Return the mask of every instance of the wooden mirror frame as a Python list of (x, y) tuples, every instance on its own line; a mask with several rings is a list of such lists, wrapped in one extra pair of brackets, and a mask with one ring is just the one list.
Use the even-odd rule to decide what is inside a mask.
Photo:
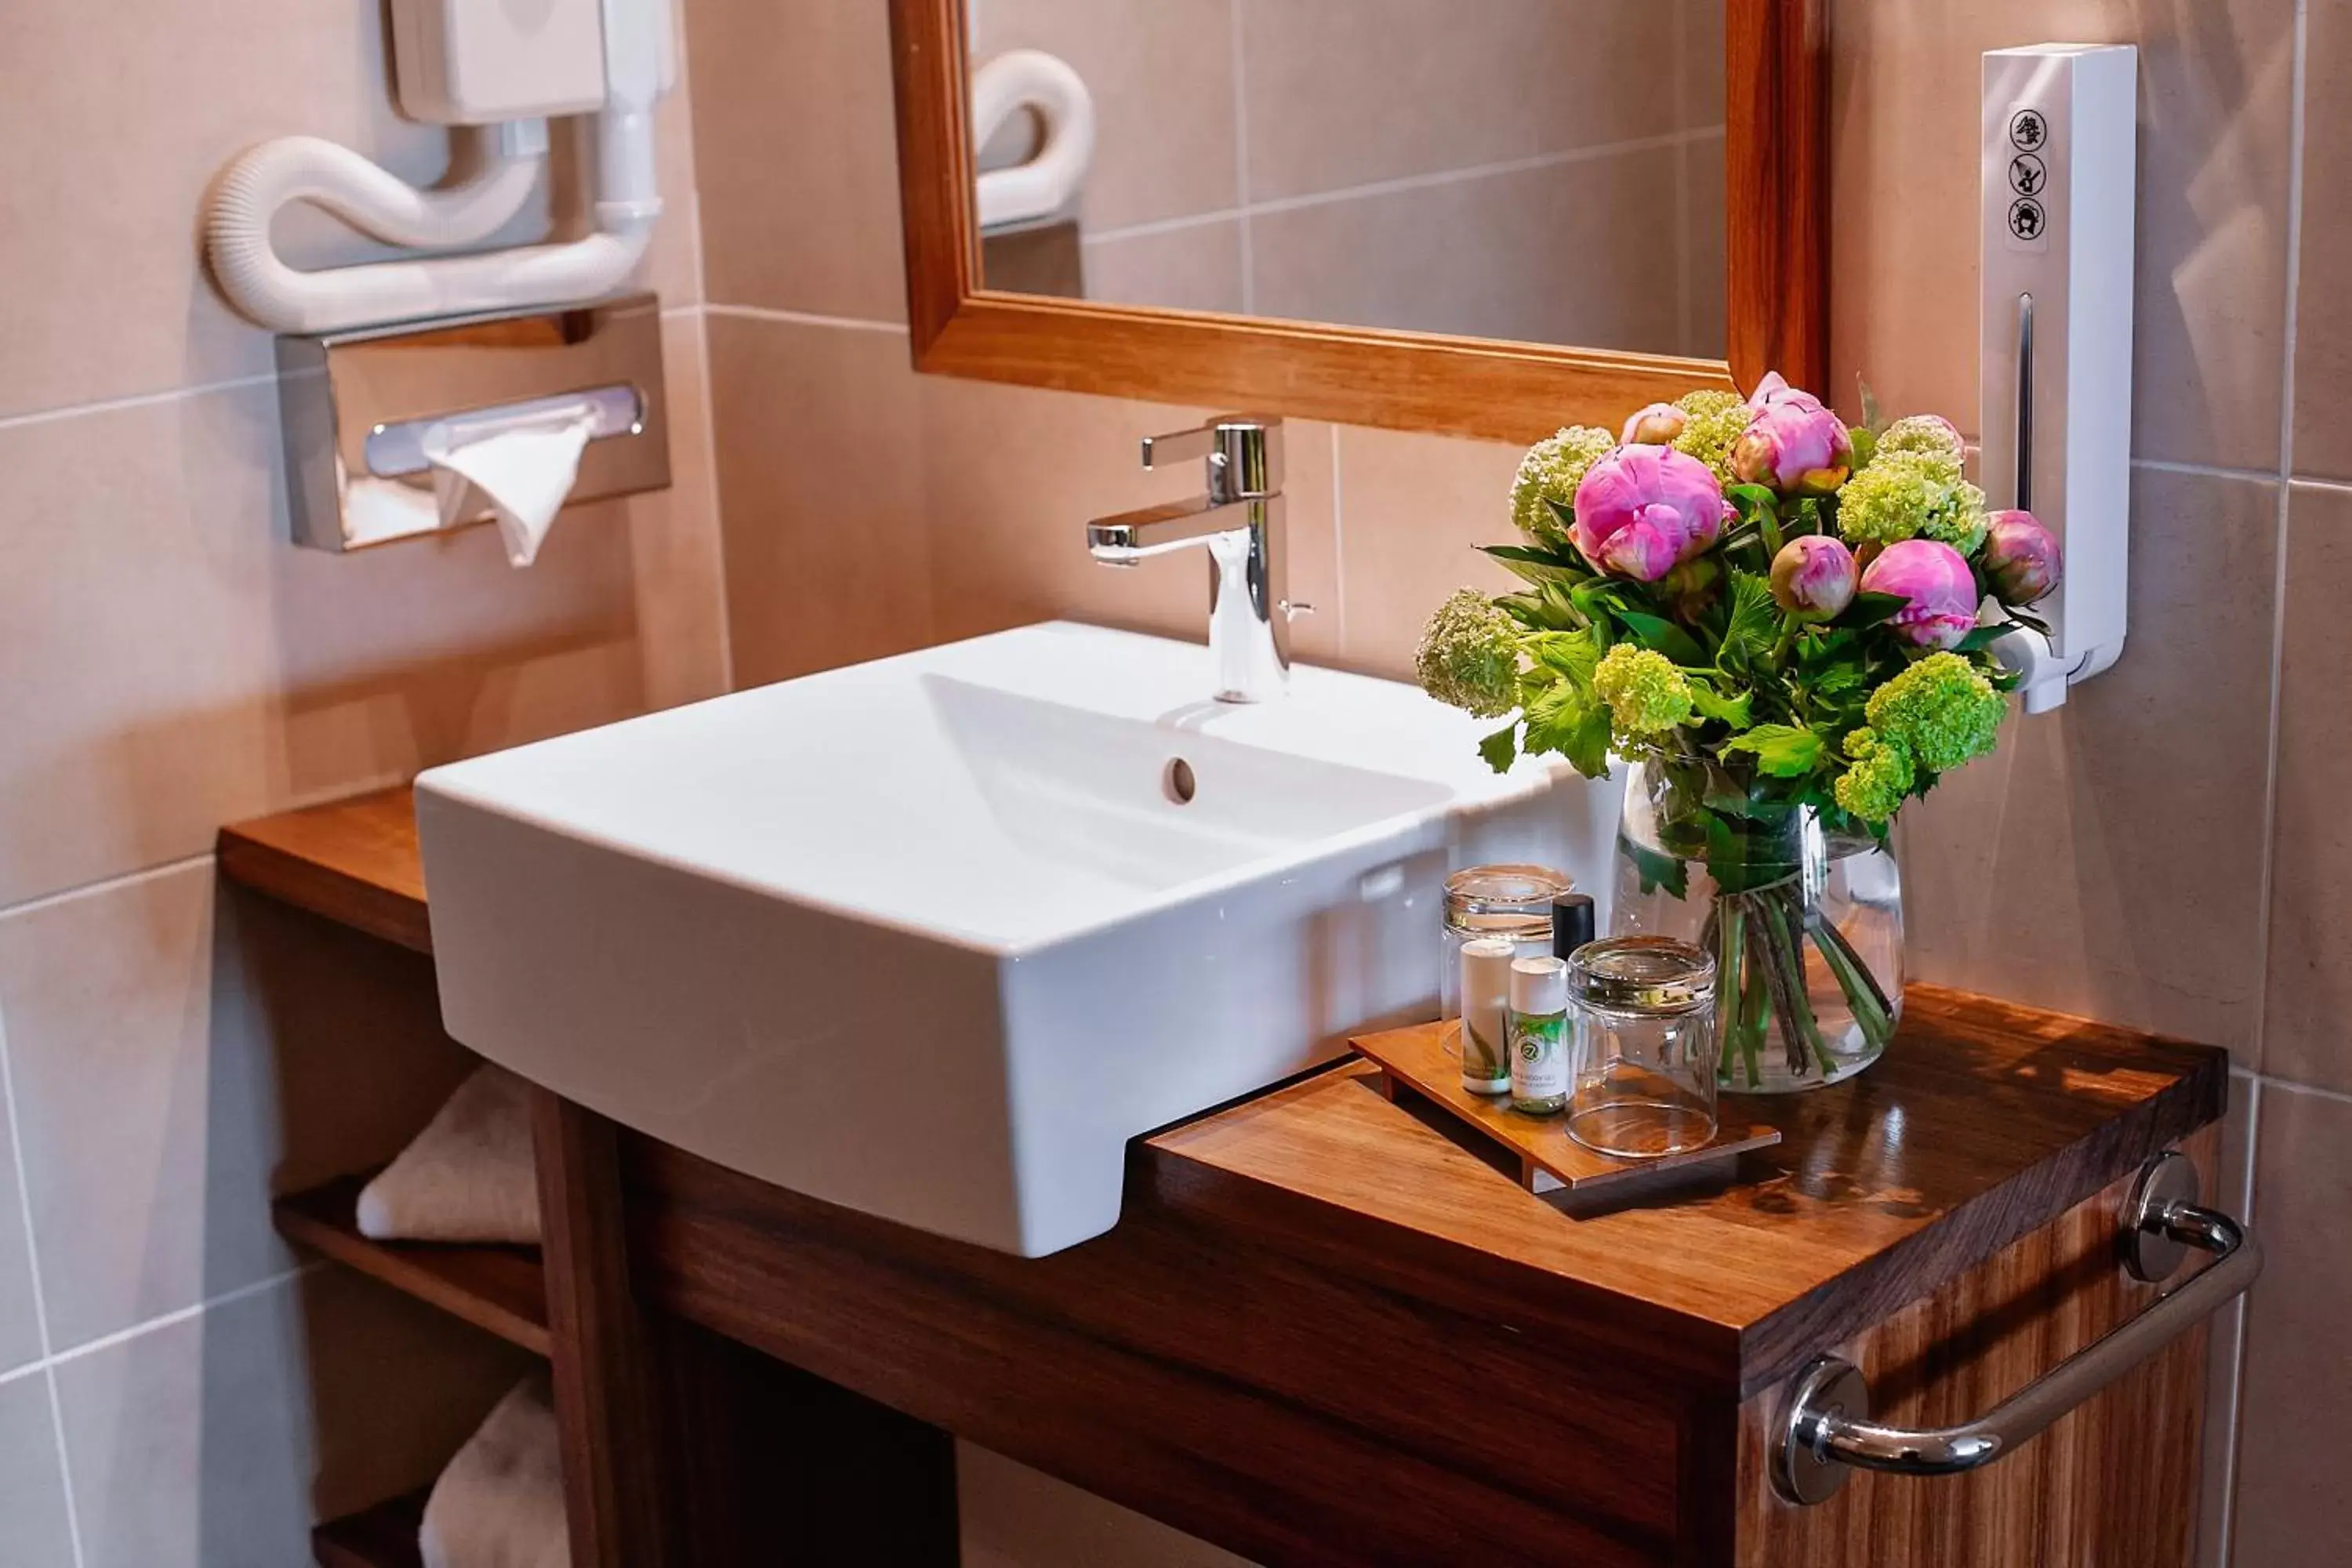
[(1746, 390), (1769, 369), (1821, 392), (1828, 363), (1828, 0), (1726, 0), (1727, 362), (1137, 306), (987, 289), (982, 284), (974, 203), (963, 0), (890, 0), (912, 355), (919, 371), (1201, 407), (1242, 407), (1305, 418), (1526, 442), (1570, 422), (1615, 426), (1636, 406), (1705, 385)]

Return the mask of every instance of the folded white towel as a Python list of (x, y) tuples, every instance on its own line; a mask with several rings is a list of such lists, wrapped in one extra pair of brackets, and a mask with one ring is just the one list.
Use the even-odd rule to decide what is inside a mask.
[(425, 1568), (569, 1568), (570, 1559), (555, 1417), (541, 1377), (531, 1378), (510, 1392), (494, 1409), (435, 1483), (424, 1513), (418, 1543)]
[(541, 1235), (530, 1120), (529, 1085), (495, 1066), (484, 1066), (465, 1081), (424, 1131), (360, 1194), (356, 1220), (362, 1234), (373, 1238), (455, 1242), (539, 1243)]

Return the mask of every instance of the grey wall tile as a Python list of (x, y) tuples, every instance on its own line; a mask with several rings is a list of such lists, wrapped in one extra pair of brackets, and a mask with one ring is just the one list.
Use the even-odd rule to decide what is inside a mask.
[(2352, 97), (2341, 86), (2352, 74), (2352, 12), (2338, 5), (2320, 4), (2308, 6), (2303, 200), (2295, 345), (2294, 466), (2298, 473), (2352, 479), (2352, 423), (2342, 413), (2352, 394), (2352, 269), (2344, 259), (2352, 250), (2352, 184), (2341, 176), (2352, 157)]
[[(15, 1147), (9, 1128), (5, 1087), (0, 1087), (0, 1374), (37, 1359), (41, 1352), (33, 1277)], [(0, 1051), (6, 1050), (5, 1013), (0, 1013)]]
[(308, 1425), (303, 1342), (296, 1292), (289, 1281), (60, 1363), (56, 1373), (84, 1568), (289, 1568), (307, 1563), (313, 1449)]
[(2352, 1090), (2352, 946), (2344, 937), (2352, 915), (2352, 823), (2346, 811), (2346, 787), (2352, 779), (2352, 731), (2344, 721), (2344, 693), (2352, 688), (2352, 639), (2344, 635), (2343, 606), (2352, 596), (2352, 492), (2296, 486), (2290, 501), (2279, 734), (2264, 1058), (2266, 1069), (2301, 1082)]
[(261, 1279), (291, 1262), (268, 1224), (268, 1176), (278, 1146), (275, 1099), (265, 1049), (242, 1029), (215, 1029), (214, 870), (204, 863), (0, 916), (0, 1008), (5, 1006), (26, 1176), (54, 1350), (61, 1351)]
[(1904, 816), (1898, 831), (1913, 973), (1918, 978), (2226, 1046), (2251, 1067), (2261, 964), (2259, 936), (2273, 593), (2275, 486), (2247, 481), (2142, 471), (2134, 474), (2130, 642), (2116, 668), (2073, 690), (2056, 713), (2011, 716), (1997, 753), (1955, 771)]
[(0, 1568), (68, 1568), (73, 1561), (67, 1499), (47, 1378), (30, 1373), (0, 1384)]
[(2346, 1246), (2345, 1215), (2352, 1211), (2352, 1100), (2273, 1085), (2263, 1094), (2256, 1155), (2255, 1220), (2267, 1252), (2267, 1269), (2250, 1296), (2233, 1554), (2234, 1568), (2336, 1568), (2352, 1560), (2352, 1489), (2346, 1485), (2347, 1432), (2352, 1432), (2352, 1353), (2346, 1342), (2347, 1304), (2352, 1302), (2352, 1248)]

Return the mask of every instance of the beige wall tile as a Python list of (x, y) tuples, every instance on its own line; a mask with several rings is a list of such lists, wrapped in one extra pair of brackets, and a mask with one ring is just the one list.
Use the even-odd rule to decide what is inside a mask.
[(11, 477), (10, 526), (0, 533), (0, 667), (22, 673), (0, 690), (0, 905), (205, 850), (220, 823), (404, 776), (421, 765), (608, 720), (718, 686), (715, 522), (695, 500), (703, 457), (690, 353), (670, 356), (679, 386), (672, 493), (575, 507), (562, 517), (533, 569), (511, 571), (488, 527), (340, 557), (289, 545), (275, 389), (265, 384), (0, 428), (0, 465)]
[[(1675, 257), (1680, 223), (1674, 151), (1669, 147), (1254, 214), (1249, 235), (1255, 310), (1263, 315), (1580, 345), (1669, 352), (1681, 342)], [(1630, 243), (1591, 244), (1599, 231), (1642, 237)]]
[[(16, 4), (0, 15), (0, 58), (16, 63), (0, 95), (0, 274), (9, 284), (0, 306), (0, 416), (266, 373), (271, 368), (269, 335), (235, 317), (203, 275), (198, 241), (202, 197), (218, 170), (248, 144), (301, 132), (347, 142), (408, 179), (431, 184), (450, 162), (446, 133), (399, 120), (391, 104), (382, 14), (376, 6), (259, 0), (226, 9), (150, 0), (102, 5)], [(674, 209), (657, 237), (650, 274), (670, 298), (694, 298), (692, 168), (683, 100), (665, 107), (663, 171)], [(279, 226), (289, 260), (308, 267), (391, 255), (316, 212), (292, 210)], [(534, 240), (544, 231), (549, 203), (541, 200), (498, 237), (505, 244)], [(566, 178), (566, 205), (577, 205), (576, 182)]]
[[(1263, 201), (1661, 134), (1675, 128), (1675, 91), (1659, 87), (1661, 72), (1671, 81), (1675, 56), (1673, 16), (1645, 0), (1591, 0), (1568, 7), (1553, 0), (1483, 0), (1472, 8), (1444, 0), (1241, 0), (1241, 56), (1247, 110), (1248, 196)], [(1655, 62), (1655, 69), (1626, 69), (1626, 61)]]
[(1091, 244), (1083, 249), (1087, 298), (1111, 302), (1190, 310), (1239, 312), (1244, 308), (1240, 220), (1223, 219)]
[(1346, 623), (1343, 660), (1349, 667), (1391, 679), (1411, 680), (1412, 658), (1422, 626), (1442, 598), (1459, 586), (1506, 592), (1516, 580), (1476, 551), (1476, 546), (1510, 541), (1508, 492), (1522, 450), (1518, 447), (1343, 426), (1339, 435), (1340, 539)]
[(1682, 352), (1693, 357), (1722, 360), (1727, 357), (1728, 304), (1726, 142), (1720, 136), (1696, 141), (1683, 151), (1685, 163), (1686, 243), (1689, 247), (1690, 314), (1688, 340)]
[[(0, 1375), (38, 1359), (42, 1350), (31, 1263), (5, 1087), (0, 1087)], [(6, 1050), (5, 1000), (0, 998), (0, 1053)]]
[(34, 1374), (0, 1384), (0, 1520), (7, 1522), (0, 1531), (0, 1568), (59, 1568), (73, 1562), (67, 1500), (47, 1379)]
[(1680, 0), (1678, 47), (1682, 53), (1682, 95), (1677, 107), (1677, 124), (1684, 128), (1722, 124), (1725, 119), (1727, 78), (1725, 0)]
[(0, 1008), (5, 1008), (26, 1185), (53, 1347), (61, 1351), (251, 1284), (290, 1265), (268, 1222), (269, 1176), (278, 1141), (270, 1065), (258, 1041), (234, 1028), (216, 1029), (212, 866), (204, 862), (0, 917)]
[(1100, 0), (988, 0), (981, 8), (974, 58), (982, 61), (1016, 47), (1045, 49), (1068, 62), (1090, 87), (1097, 116), (1096, 152), (1080, 205), (1088, 232), (1232, 208), (1238, 201), (1232, 0), (1154, 0), (1149, 5), (1106, 5)]
[(705, 282), (711, 300), (880, 321), (904, 320), (906, 292), (898, 203), (890, 47), (886, 6), (821, 0), (692, 0), (683, 7), (696, 87), (694, 122)]
[(2344, 694), (2352, 682), (2352, 646), (2344, 634), (2342, 610), (2352, 592), (2352, 493), (2297, 486), (2291, 495), (2282, 666), (2264, 1060), (2266, 1070), (2306, 1083), (2352, 1091), (2352, 824), (2346, 820), (2346, 786), (2352, 778), (2352, 740), (2344, 722)]
[(2259, 1119), (2254, 1215), (2268, 1253), (2265, 1273), (2250, 1296), (2233, 1557), (2237, 1568), (2334, 1568), (2352, 1559), (2352, 1496), (2344, 1479), (2345, 1433), (2352, 1425), (2352, 1357), (2345, 1348), (2345, 1304), (2352, 1300), (2352, 1251), (2345, 1246), (2343, 1217), (2352, 1207), (2352, 1100), (2272, 1084), (2263, 1090)]
[[(1198, 421), (1199, 412), (914, 374), (901, 335), (721, 316), (713, 320), (721, 485), (728, 526), (729, 583), (738, 684), (745, 686), (1057, 616), (1200, 639), (1206, 635), (1206, 563), (1167, 559), (1117, 572), (1092, 563), (1084, 551), (1081, 526), (1091, 516), (1198, 491), (1198, 474), (1145, 475), (1135, 465), (1137, 438)], [(1292, 595), (1309, 603), (1332, 603), (1328, 427), (1299, 422), (1287, 431)], [(1299, 646), (1308, 658), (1330, 633), (1311, 620), (1300, 624)]]
[(1961, 6), (1907, 0), (1841, 0), (1834, 9), (1832, 319), (1836, 395), (1850, 400), (1854, 375), (1866, 376), (1890, 412), (1942, 411), (1970, 430), (1977, 425), (1976, 229), (1979, 55), (1985, 49), (2045, 38), (2137, 43), (2142, 53), (2134, 451), (2169, 461), (2274, 468), (2278, 448), (2294, 0), (2228, 0), (2210, 5), (2142, 5), (2130, 0), (2007, 0)]
[(2352, 424), (2341, 413), (2352, 395), (2352, 272), (2344, 260), (2352, 251), (2352, 195), (2340, 174), (2352, 161), (2352, 105), (2341, 87), (2352, 71), (2352, 16), (2336, 5), (2308, 6), (2303, 201), (2295, 346), (2294, 467), (2299, 473), (2352, 479)]
[(2135, 474), (2130, 644), (2114, 669), (2074, 689), (2057, 713), (2031, 718), (2012, 713), (1997, 753), (1955, 772), (1904, 816), (1900, 840), (1911, 965), (1916, 977), (2224, 1046), (2252, 1066), (2273, 606), (2274, 489), (2267, 484), (2141, 471)]

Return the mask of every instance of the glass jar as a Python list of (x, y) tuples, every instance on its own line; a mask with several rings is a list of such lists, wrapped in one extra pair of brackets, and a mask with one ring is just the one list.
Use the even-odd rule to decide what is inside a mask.
[(1631, 766), (1619, 837), (1612, 932), (1674, 937), (1713, 953), (1721, 1004), (1716, 1010), (1718, 1079), (1727, 1092), (1787, 1093), (1834, 1084), (1864, 1069), (1882, 1054), (1900, 1016), (1905, 975), (1900, 871), (1891, 853), (1872, 838), (1829, 833), (1812, 807), (1748, 804), (1738, 780), (1645, 760)]
[(1551, 954), (1551, 904), (1554, 898), (1573, 889), (1570, 877), (1549, 868), (1525, 863), (1473, 867), (1451, 874), (1444, 885), (1444, 919), (1439, 993), (1444, 1049), (1459, 1058), (1463, 946), (1480, 938), (1498, 938), (1512, 943), (1514, 959)]
[(1698, 947), (1665, 937), (1607, 938), (1581, 947), (1569, 963), (1567, 978), (1575, 1030), (1566, 1129), (1577, 1142), (1602, 1153), (1627, 1158), (1655, 1158), (1702, 1148), (1717, 1131), (1716, 969), (1714, 957)]

